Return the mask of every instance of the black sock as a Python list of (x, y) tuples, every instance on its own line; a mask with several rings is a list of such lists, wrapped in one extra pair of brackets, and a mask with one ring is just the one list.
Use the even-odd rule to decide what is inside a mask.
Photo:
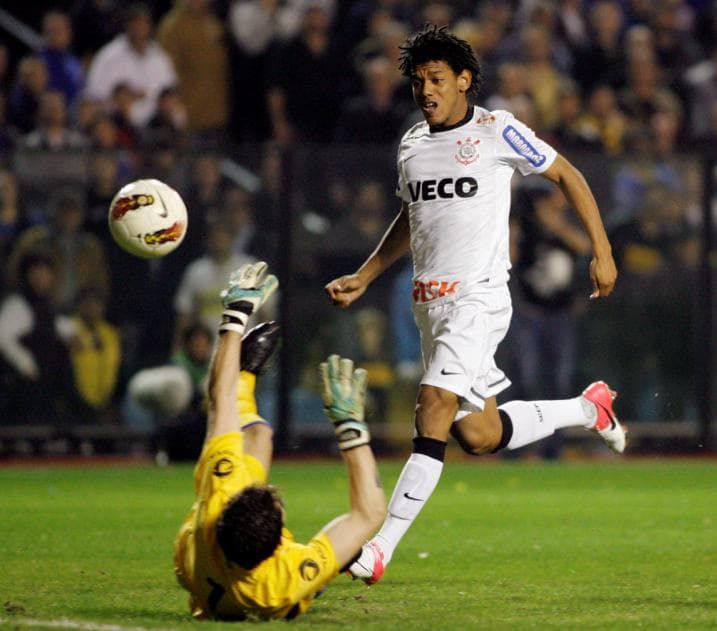
[(501, 439), (497, 447), (491, 453), (495, 453), (505, 448), (511, 440), (513, 433), (513, 423), (508, 414), (504, 410), (500, 409), (498, 410), (502, 427), (502, 434)]
[(447, 442), (423, 436), (418, 436), (413, 439), (413, 453), (422, 454), (442, 462), (445, 460), (445, 453)]

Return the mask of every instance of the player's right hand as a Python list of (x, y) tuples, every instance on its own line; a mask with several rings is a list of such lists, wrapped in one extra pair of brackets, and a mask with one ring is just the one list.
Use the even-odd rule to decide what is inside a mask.
[(590, 273), (593, 290), (589, 299), (594, 299), (609, 296), (613, 291), (617, 278), (617, 269), (613, 257), (611, 256), (595, 257), (591, 260), (590, 267)]
[(220, 293), (224, 308), (231, 307), (249, 315), (258, 309), (278, 288), (278, 279), (273, 274), (265, 275), (268, 268), (267, 263), (261, 261), (256, 263), (243, 265), (231, 274), (227, 288)]
[(367, 290), (367, 284), (361, 280), (358, 274), (351, 274), (342, 276), (330, 282), (325, 286), (325, 290), (333, 304), (343, 308), (347, 308), (361, 296)]
[(333, 354), (324, 362), (320, 364), (319, 369), (322, 385), (322, 396), (325, 412), (334, 425), (340, 449), (345, 450), (366, 444), (370, 441), (370, 437), (367, 426), (364, 420), (364, 410), (367, 382), (367, 370), (360, 368), (354, 369), (354, 365), (352, 360)]

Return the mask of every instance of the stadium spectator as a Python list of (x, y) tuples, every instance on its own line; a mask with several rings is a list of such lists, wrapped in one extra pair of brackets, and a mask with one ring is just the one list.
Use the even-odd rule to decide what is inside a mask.
[(80, 132), (90, 138), (92, 128), (100, 115), (104, 113), (103, 108), (96, 101), (86, 98), (82, 95), (77, 102), (75, 113), (75, 128)]
[(85, 97), (101, 103), (109, 109), (114, 89), (121, 84), (126, 84), (132, 92), (135, 100), (131, 109), (131, 123), (139, 128), (143, 128), (155, 113), (159, 96), (164, 89), (177, 84), (177, 76), (171, 60), (167, 54), (152, 38), (152, 16), (148, 6), (141, 4), (133, 4), (126, 10), (125, 31), (100, 49), (93, 58), (88, 71)]
[(171, 146), (180, 150), (186, 148), (188, 114), (179, 92), (175, 86), (165, 89), (160, 95), (156, 114), (150, 121), (144, 135), (145, 142), (151, 146), (160, 145)]
[(576, 124), (576, 130), (581, 143), (609, 155), (615, 155), (621, 153), (624, 147), (624, 140), (629, 127), (628, 118), (620, 108), (614, 91), (609, 85), (596, 85), (587, 97), (587, 104), (585, 112), (580, 116)]
[(45, 62), (48, 74), (48, 90), (57, 90), (63, 93), (69, 110), (73, 113), (76, 101), (84, 86), (84, 70), (80, 60), (73, 54), (72, 49), (73, 28), (68, 14), (58, 10), (53, 10), (43, 15), (42, 28), (44, 44), (38, 54)]
[(189, 185), (184, 184), (182, 188), (189, 215), (189, 221), (192, 225), (192, 229), (186, 236), (182, 245), (189, 261), (201, 255), (205, 244), (204, 240), (208, 222), (219, 221), (224, 194), (228, 183), (221, 170), (221, 156), (213, 152), (203, 152), (191, 163), (191, 168)]
[(13, 292), (6, 296), (0, 306), (0, 380), (3, 384), (3, 395), (0, 400), (3, 422), (50, 425), (58, 429), (62, 426), (83, 421), (77, 411), (82, 408), (73, 381), (69, 352), (58, 330), (57, 313), (53, 305), (55, 270), (52, 260), (42, 253), (28, 252), (19, 262), (17, 281)]
[(410, 112), (404, 100), (396, 97), (396, 91), (399, 84), (396, 77), (395, 68), (385, 57), (380, 56), (366, 61), (362, 70), (364, 89), (362, 93), (343, 102), (342, 110), (336, 130), (336, 140), (341, 142), (358, 143), (390, 143), (395, 141), (397, 133)]
[[(394, 75), (393, 83), (397, 86), (406, 84), (406, 80), (397, 69), (398, 58), (400, 54), (400, 46), (408, 34), (408, 28), (406, 24), (395, 20), (380, 20), (376, 19), (371, 22), (367, 36), (358, 43), (352, 51), (355, 73), (359, 78), (367, 63), (374, 58), (385, 58), (388, 62)], [(404, 98), (397, 90), (395, 97)]]
[[(239, 620), (257, 617), (263, 619), (292, 619), (306, 611), (314, 597), (352, 560), (363, 542), (385, 515), (385, 502), (364, 418), (365, 371), (353, 369), (353, 362), (334, 355), (321, 365), (324, 403), (328, 418), (334, 424), (339, 447), (348, 469), (350, 513), (333, 520), (305, 545), (296, 543), (286, 527), (283, 504), (275, 489), (266, 485), (272, 453), (272, 428), (258, 413), (253, 391), (254, 380), (248, 371), (239, 372), (243, 344), (241, 340), (247, 316), (271, 293), (268, 284), (274, 277), (264, 280), (256, 265), (239, 269), (223, 298), (225, 312), (210, 370), (206, 440), (196, 468), (196, 503), (183, 522), (175, 542), (175, 571), (181, 585), (190, 592), (189, 605), (193, 617)], [(198, 539), (201, 533), (212, 533), (210, 547)], [(238, 305), (248, 305), (238, 317), (233, 309)]]
[(25, 56), (18, 65), (17, 74), (9, 93), (7, 104), (7, 116), (8, 124), (15, 128), (19, 134), (28, 133), (37, 126), (37, 117), (42, 95), (47, 88), (48, 75), (44, 60), (37, 56)]
[(387, 422), (391, 393), (395, 385), (396, 377), (392, 364), (391, 350), (389, 342), (389, 327), (388, 316), (380, 309), (369, 307), (365, 307), (356, 311), (354, 321), (356, 340), (356, 360), (367, 373), (367, 388), (366, 417), (370, 423), (383, 424)]
[[(111, 236), (107, 228), (107, 216), (111, 201), (119, 189), (121, 183), (127, 179), (127, 173), (122, 171), (121, 158), (115, 152), (107, 150), (100, 150), (93, 153), (92, 161), (90, 166), (85, 194), (86, 220), (85, 224), (88, 231), (96, 235), (102, 242), (106, 251), (117, 246), (111, 242)], [(107, 121), (108, 125), (112, 125), (111, 121)]]
[(109, 295), (110, 272), (103, 245), (97, 237), (84, 229), (85, 213), (84, 201), (74, 193), (61, 193), (55, 200), (52, 222), (48, 225), (40, 224), (26, 229), (18, 238), (13, 247), (8, 264), (12, 279), (17, 279), (23, 261), (30, 252), (42, 252), (53, 260), (53, 303), (60, 311), (66, 314), (72, 311), (75, 298), (82, 288), (89, 286), (96, 287)]
[(389, 321), (392, 344), (393, 361), (397, 378), (402, 382), (409, 382), (413, 386), (417, 385), (422, 373), (420, 338), (415, 326), (415, 322), (410, 302), (404, 298), (413, 291), (413, 265), (409, 259), (401, 268), (394, 280), (391, 287), (389, 309)]
[[(453, 435), (464, 450), (475, 455), (506, 449), (513, 450), (551, 435), (560, 428), (574, 426), (594, 431), (614, 450), (621, 453), (625, 446), (625, 433), (612, 412), (613, 394), (604, 382), (594, 382), (579, 396), (569, 399), (541, 401), (509, 401), (498, 406), (496, 396), (510, 384), (495, 362), (495, 353), (508, 328), (512, 309), (507, 284), (510, 264), (508, 219), (512, 175), (518, 170), (522, 175), (539, 174), (557, 185), (571, 202), (590, 239), (592, 254), (590, 269), (593, 299), (611, 294), (618, 274), (597, 204), (582, 174), (512, 114), (473, 106), (480, 80), (480, 67), (470, 46), (446, 30), (428, 24), (406, 43), (401, 69), (411, 80), (414, 98), (425, 119), (403, 135), (397, 160), (399, 171), (397, 191), (403, 205), (374, 250), (355, 272), (330, 281), (324, 288), (333, 303), (345, 309), (363, 295), (371, 283), (410, 250), (414, 265), (414, 311), (420, 331), (425, 373), (416, 399), (414, 449), (396, 484), (386, 521), (348, 570), (369, 584), (379, 581), (396, 548), (440, 480), (448, 436)], [(445, 161), (448, 152), (455, 152), (453, 161)]]
[[(123, 404), (126, 422), (136, 429), (141, 429), (153, 438), (157, 445), (158, 462), (180, 461), (196, 459), (200, 453), (205, 429), (207, 379), (213, 344), (213, 333), (201, 324), (195, 323), (188, 326), (182, 337), (181, 347), (172, 355), (168, 364), (140, 371), (132, 378), (128, 387), (128, 395)], [(179, 394), (178, 389), (185, 390)]]
[(556, 109), (556, 122), (550, 129), (548, 134), (550, 141), (558, 150), (565, 152), (582, 147), (587, 149), (600, 147), (599, 138), (584, 138), (580, 131), (580, 123), (583, 112), (583, 101), (577, 84), (570, 79), (562, 81), (558, 90)]
[(699, 239), (695, 228), (690, 226), (685, 215), (686, 200), (683, 190), (675, 190), (656, 181), (646, 187), (632, 220), (614, 232), (615, 251), (625, 280), (619, 298), (631, 319), (611, 328), (616, 350), (612, 357), (614, 369), (626, 390), (625, 412), (633, 417), (658, 421), (690, 418), (691, 412), (695, 351), (695, 335), (693, 314), (689, 306), (695, 304), (695, 274)]
[[(244, 253), (238, 253), (233, 250), (233, 235), (226, 230), (226, 224), (215, 220), (208, 223), (205, 241), (205, 254), (191, 262), (185, 269), (174, 297), (174, 305), (176, 316), (174, 349), (178, 349), (184, 332), (191, 323), (198, 321), (211, 330), (216, 329), (222, 310), (219, 294), (231, 272), (243, 264), (254, 262), (253, 258)], [(264, 319), (271, 319), (262, 316), (272, 315), (271, 309), (275, 309), (275, 304), (271, 301), (259, 315)]]
[(109, 106), (107, 110), (113, 121), (115, 126), (115, 140), (117, 148), (128, 150), (134, 150), (138, 148), (140, 140), (140, 131), (133, 121), (133, 116), (132, 111), (137, 98), (132, 89), (126, 83), (119, 83), (113, 87)]
[(106, 299), (103, 290), (88, 285), (80, 289), (75, 301), (76, 307), (73, 315), (66, 325), (64, 335), (68, 340), (76, 387), (88, 410), (91, 410), (96, 420), (106, 419), (112, 408), (113, 398), (118, 381), (121, 357), (121, 345), (118, 329), (105, 319)]
[(334, 135), (344, 89), (343, 84), (344, 73), (343, 62), (336, 52), (332, 38), (330, 11), (321, 3), (309, 2), (304, 12), (300, 35), (280, 47), (272, 60), (272, 69), (269, 74), (269, 87), (267, 93), (267, 104), (271, 120), (273, 140), (283, 144), (296, 141), (311, 142), (330, 141)]
[[(468, 21), (466, 30), (466, 21), (460, 21), (456, 24), (455, 32), (460, 34), (465, 39), (466, 35), (470, 36), (477, 57), (483, 66), (485, 74), (482, 90), (483, 94), (488, 95), (495, 93), (498, 89), (499, 80), (497, 74), (498, 66), (505, 61), (501, 56), (500, 46), (502, 39), (505, 35), (507, 27), (501, 20), (483, 17), (474, 24)], [(508, 3), (501, 3), (504, 7), (509, 8)], [(483, 13), (483, 4), (479, 13)]]
[(712, 110), (717, 102), (717, 46), (714, 47), (709, 57), (695, 64), (687, 71), (685, 79), (689, 89), (689, 120), (691, 138), (702, 140), (711, 135)]
[(10, 90), (12, 81), (11, 73), (12, 68), (9, 49), (7, 44), (4, 40), (0, 39), (0, 94), (7, 96)]
[(496, 92), (489, 95), (486, 100), (486, 107), (492, 110), (500, 109), (510, 112), (517, 116), (521, 116), (524, 112), (533, 110), (533, 104), (528, 93), (528, 79), (524, 65), (519, 63), (506, 62), (499, 65), (497, 72), (498, 83)]
[(582, 0), (563, 0), (557, 9), (556, 22), (556, 32), (568, 46), (573, 56), (580, 50), (588, 38), (588, 27), (582, 5)]
[(344, 210), (344, 214), (336, 217), (329, 246), (331, 251), (324, 252), (321, 268), (332, 274), (341, 269), (358, 267), (365, 257), (366, 244), (376, 242), (383, 233), (390, 216), (386, 192), (381, 182), (375, 179), (366, 179), (350, 189), (349, 208)]
[(84, 149), (88, 144), (87, 137), (69, 125), (68, 115), (64, 93), (54, 90), (48, 90), (41, 95), (39, 105), (36, 127), (20, 139), (19, 143), (22, 147), (33, 150), (56, 151)]
[(95, 118), (89, 131), (90, 144), (92, 149), (101, 152), (105, 152), (114, 151), (119, 149), (119, 132), (115, 118), (108, 113), (103, 113)]
[(663, 79), (663, 72), (660, 66), (648, 55), (637, 55), (630, 60), (627, 69), (627, 81), (624, 87), (618, 93), (620, 107), (629, 117), (633, 125), (648, 124), (651, 117), (655, 112), (674, 103), (680, 103), (677, 95), (669, 87)]
[[(627, 151), (625, 160), (617, 170), (612, 180), (613, 190), (613, 200), (612, 209), (606, 219), (608, 226), (612, 229), (624, 224), (632, 222), (648, 191), (654, 185), (661, 185), (675, 192), (682, 191), (682, 180), (672, 151), (675, 147), (673, 138), (668, 151), (660, 153), (655, 153), (655, 136), (652, 128), (644, 126), (632, 128), (626, 138)], [(669, 122), (663, 131), (669, 136), (660, 143), (665, 149), (670, 133), (671, 135)]]
[(266, 143), (262, 148), (262, 152), (260, 169), (261, 186), (258, 192), (253, 196), (254, 218), (256, 225), (254, 246), (257, 252), (263, 253), (261, 260), (266, 260), (273, 269), (279, 269), (281, 221), (285, 208), (282, 189), (284, 176), (281, 149), (273, 143)]
[(576, 55), (573, 76), (586, 94), (598, 84), (608, 85), (614, 89), (619, 89), (625, 81), (625, 60), (622, 39), (625, 16), (619, 0), (599, 0), (588, 8), (589, 14), (589, 38), (585, 46)]
[(121, 31), (126, 4), (118, 0), (74, 0), (71, 5), (70, 14), (73, 22), (75, 49), (85, 64), (89, 63), (95, 53), (112, 40)]
[[(590, 241), (581, 228), (574, 221), (570, 206), (559, 187), (533, 182), (526, 178), (517, 189), (514, 207), (511, 211), (511, 243), (516, 243), (511, 258), (514, 268), (514, 312), (511, 332), (508, 338), (508, 346), (513, 351), (519, 397), (530, 400), (543, 399), (551, 395), (567, 400), (576, 387), (575, 378), (578, 322), (576, 308), (580, 297), (576, 271), (579, 263), (590, 255)], [(557, 434), (552, 436), (541, 445), (541, 452), (546, 458), (559, 457), (562, 438)]]
[(653, 35), (654, 47), (656, 55), (656, 60), (663, 72), (665, 82), (680, 94), (685, 72), (699, 57), (701, 50), (692, 33), (692, 26), (695, 15), (690, 3), (682, 0), (656, 2), (652, 8), (649, 25)]
[(12, 157), (12, 152), (15, 142), (15, 135), (7, 121), (7, 95), (0, 91), (0, 167), (8, 163)]
[[(4, 264), (10, 251), (10, 247), (21, 231), (24, 219), (20, 202), (16, 176), (9, 170), (0, 170), (0, 261)], [(5, 269), (0, 277), (0, 287), (3, 287), (4, 283), (7, 270)]]
[[(238, 139), (257, 141), (268, 139), (271, 134), (271, 126), (266, 107), (267, 75), (270, 65), (270, 59), (274, 49), (296, 36), (300, 29), (303, 10), (303, 0), (284, 2), (277, 0), (232, 0), (229, 10), (229, 26), (235, 47), (232, 65), (232, 105), (234, 131)], [(240, 89), (241, 85), (252, 85), (254, 89), (248, 91)]]
[(227, 34), (222, 23), (212, 12), (209, 0), (176, 0), (175, 5), (160, 21), (157, 32), (157, 40), (167, 52), (172, 60), (178, 77), (178, 90), (187, 113), (188, 127), (194, 138), (202, 146), (206, 144), (216, 147), (224, 142), (229, 112), (229, 60), (227, 44)]
[[(557, 10), (556, 4), (549, 0), (532, 0), (528, 2), (522, 2), (517, 9), (514, 20), (514, 33), (506, 35), (500, 49), (500, 54), (507, 60), (519, 60), (526, 61), (535, 54), (530, 48), (536, 44), (539, 48), (535, 51), (538, 57), (544, 58), (553, 69), (555, 73), (564, 74), (569, 72), (573, 64), (573, 55), (566, 43), (564, 42), (558, 29)], [(535, 30), (544, 34), (545, 42), (536, 42)]]
[(411, 0), (361, 0), (343, 5), (339, 5), (339, 14), (337, 18), (337, 24), (342, 40), (346, 42), (348, 48), (353, 49), (362, 41), (379, 31), (386, 24), (390, 22), (403, 24), (407, 28), (415, 17), (415, 2)]
[(523, 52), (523, 63), (527, 80), (527, 93), (534, 104), (537, 121), (537, 128), (542, 130), (551, 128), (557, 121), (557, 104), (561, 85), (567, 78), (552, 61), (550, 42), (550, 34), (546, 29), (536, 26), (528, 26), (523, 31), (520, 38)]
[(230, 186), (224, 191), (220, 215), (227, 224), (227, 228), (234, 237), (233, 250), (239, 253), (249, 253), (255, 256), (262, 253), (256, 251), (256, 228), (253, 203), (251, 195), (239, 186)]

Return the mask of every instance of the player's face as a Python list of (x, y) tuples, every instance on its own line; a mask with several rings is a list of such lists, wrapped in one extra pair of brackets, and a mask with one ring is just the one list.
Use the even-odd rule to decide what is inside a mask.
[(449, 126), (460, 122), (466, 114), (468, 106), (466, 95), (471, 83), (471, 73), (466, 69), (457, 75), (445, 61), (430, 61), (416, 66), (411, 79), (414, 99), (430, 126)]

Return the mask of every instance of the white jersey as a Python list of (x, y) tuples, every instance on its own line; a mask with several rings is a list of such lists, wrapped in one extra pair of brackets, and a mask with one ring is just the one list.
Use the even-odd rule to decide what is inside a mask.
[(553, 162), (558, 154), (551, 146), (537, 138), (534, 132), (505, 111), (492, 111), (474, 106), (472, 117), (466, 122), (450, 129), (431, 132), (426, 122), (416, 124), (403, 136), (398, 153), (398, 181), (397, 194), (408, 206), (414, 273), (414, 300), (419, 303), (463, 291), (476, 283), (495, 286), (507, 283), (509, 267), (509, 215), (512, 177), (516, 169), (524, 175), (544, 172)]

